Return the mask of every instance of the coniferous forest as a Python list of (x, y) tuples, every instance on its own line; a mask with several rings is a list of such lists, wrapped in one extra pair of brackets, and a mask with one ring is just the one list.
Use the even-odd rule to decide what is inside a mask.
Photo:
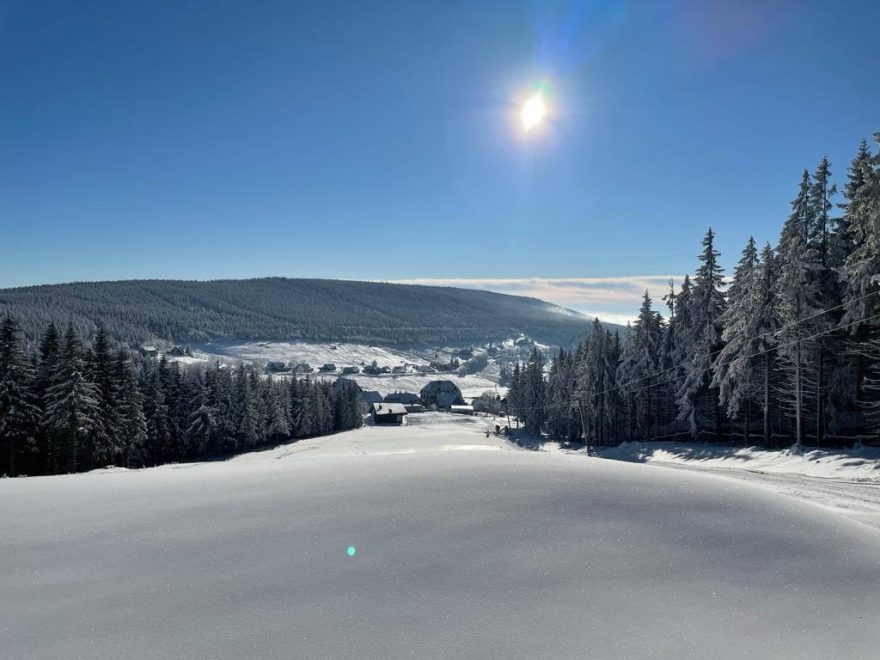
[(698, 269), (662, 298), (667, 312), (661, 316), (647, 292), (629, 334), (606, 331), (597, 320), (591, 334), (572, 351), (559, 350), (546, 375), (542, 355), (535, 350), (526, 364), (515, 366), (509, 398), (510, 408), (532, 433), (545, 432), (559, 439), (603, 446), (631, 440), (674, 439), (760, 443), (770, 447), (786, 445), (838, 446), (864, 440), (876, 441), (880, 432), (880, 155), (863, 142), (849, 168), (840, 196), (832, 180), (830, 163), (824, 158), (812, 174), (805, 170), (776, 245), (759, 246), (749, 238), (730, 280), (726, 280), (711, 228), (703, 238)]
[(85, 282), (0, 289), (0, 317), (15, 316), (28, 344), (34, 343), (50, 321), (60, 328), (72, 323), (81, 337), (92, 337), (100, 320), (112, 339), (129, 343), (161, 341), (173, 344), (208, 341), (216, 339), (328, 341), (430, 346), (504, 340), (523, 334), (547, 344), (573, 345), (590, 325), (582, 316), (538, 299), (463, 288), (336, 280), (273, 278), (243, 280), (188, 281), (170, 280), (141, 280), (106, 282)]
[(234, 369), (220, 364), (183, 367), (176, 362), (146, 358), (122, 348), (113, 349), (106, 330), (100, 326), (91, 345), (84, 345), (72, 324), (62, 333), (52, 323), (44, 330), (35, 355), (28, 355), (22, 347), (22, 338), (16, 320), (7, 316), (0, 330), (0, 475), (31, 475), (69, 473), (110, 466), (137, 467), (222, 456), (295, 439), (321, 435), (362, 425), (359, 390), (353, 382), (342, 379), (336, 384), (306, 379), (276, 380), (262, 377), (255, 368), (242, 365)]

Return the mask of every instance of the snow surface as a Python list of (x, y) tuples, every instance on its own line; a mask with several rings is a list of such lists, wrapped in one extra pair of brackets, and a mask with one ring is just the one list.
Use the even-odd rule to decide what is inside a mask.
[(484, 432), (491, 419), (436, 414), (410, 415), (408, 427), (370, 427), (216, 462), (171, 465), (152, 469), (0, 480), (0, 656), (12, 658), (835, 658), (874, 658), (880, 645), (880, 533), (822, 508), (714, 474), (657, 468), (635, 463), (520, 449)]
[(880, 483), (880, 449), (871, 447), (831, 450), (804, 448), (803, 452), (789, 449), (775, 451), (754, 447), (736, 447), (713, 445), (685, 445), (665, 443), (633, 443), (598, 450), (603, 457), (661, 463), (674, 463), (683, 465), (731, 469), (743, 469), (772, 474), (795, 475)]
[(755, 447), (741, 448), (707, 445), (692, 446), (663, 443), (624, 443), (617, 447), (598, 449), (599, 455), (620, 460), (644, 462), (654, 465), (707, 472), (721, 476), (740, 480), (823, 507), (880, 530), (880, 449), (869, 447), (837, 450), (807, 449), (800, 452), (789, 449), (774, 451)]

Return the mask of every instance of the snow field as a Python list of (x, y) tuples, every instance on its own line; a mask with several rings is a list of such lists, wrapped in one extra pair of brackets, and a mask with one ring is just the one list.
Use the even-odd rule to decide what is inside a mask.
[(605, 658), (871, 658), (879, 647), (880, 534), (822, 509), (742, 483), (707, 475), (589, 457), (523, 450), (484, 432), (488, 419), (432, 414), (412, 416), (408, 427), (369, 427), (215, 462), (0, 481), (0, 519), (6, 532), (0, 539), (0, 634), (4, 657), (17, 658)]

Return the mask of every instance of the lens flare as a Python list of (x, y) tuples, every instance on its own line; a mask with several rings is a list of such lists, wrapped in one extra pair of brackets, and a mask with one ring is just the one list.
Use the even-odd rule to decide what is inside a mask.
[(356, 546), (349, 546), (347, 549), (347, 555), (351, 557), (355, 556), (355, 555), (357, 551), (355, 547)]
[(520, 114), (524, 129), (528, 131), (538, 125), (543, 119), (546, 113), (546, 107), (543, 98), (541, 94), (536, 94), (527, 100), (522, 109)]

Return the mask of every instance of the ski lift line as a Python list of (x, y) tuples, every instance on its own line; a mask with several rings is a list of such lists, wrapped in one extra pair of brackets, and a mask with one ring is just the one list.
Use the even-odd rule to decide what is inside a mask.
[[(778, 350), (779, 348), (793, 345), (799, 342), (804, 342), (833, 332), (839, 330), (847, 328), (858, 323), (868, 322), (873, 320), (880, 319), (880, 314), (878, 314), (867, 318), (859, 320), (805, 337), (800, 338), (779, 344), (771, 348), (762, 350), (748, 355), (737, 358), (737, 360), (748, 359)], [(676, 382), (679, 378), (675, 377), (668, 380), (650, 384), (635, 390), (626, 392), (626, 394), (635, 394), (653, 387), (669, 384)], [(570, 403), (557, 403), (553, 404), (544, 404), (540, 406), (523, 407), (517, 410), (533, 410), (553, 408), (570, 406)], [(605, 389), (595, 394), (597, 396), (609, 393), (616, 389), (620, 389), (626, 386), (626, 382), (611, 389)], [(712, 369), (711, 365), (701, 370), (702, 374)], [(679, 365), (675, 368), (688, 364), (687, 362)], [(649, 376), (638, 380), (643, 380), (654, 376)], [(658, 372), (655, 376), (663, 373), (665, 372)]]
[[(880, 293), (880, 289), (833, 307), (822, 310), (812, 315), (786, 323), (777, 329), (766, 332), (756, 336), (753, 340), (758, 340), (767, 336), (777, 334), (788, 328), (814, 319), (822, 315), (839, 309), (846, 306)], [(654, 374), (629, 381), (618, 386), (622, 387), (655, 377), (693, 363), (701, 359), (711, 358), (720, 353), (725, 349), (721, 348), (711, 352), (704, 356), (695, 357), (688, 361), (667, 368)], [(842, 329), (854, 324), (836, 327), (831, 331)]]

